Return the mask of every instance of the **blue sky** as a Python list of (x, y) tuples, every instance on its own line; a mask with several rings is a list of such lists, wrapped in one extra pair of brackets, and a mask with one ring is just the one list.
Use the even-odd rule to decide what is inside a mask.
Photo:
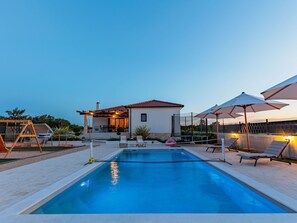
[[(238, 95), (243, 91), (259, 96), (260, 92), (292, 76), (297, 74), (297, 0), (232, 0), (193, 0), (126, 0), (87, 1), (39, 0), (0, 0), (0, 74), (1, 80), (0, 115), (15, 107), (27, 109), (27, 114), (35, 115), (48, 114), (68, 119), (76, 123), (82, 124), (82, 118), (75, 111), (81, 109), (94, 109), (96, 101), (100, 101), (102, 107), (107, 107), (156, 99), (185, 104), (184, 112), (200, 112), (216, 104), (222, 103)], [(296, 118), (297, 103), (291, 100), (290, 106), (280, 111), (260, 114), (251, 118)]]

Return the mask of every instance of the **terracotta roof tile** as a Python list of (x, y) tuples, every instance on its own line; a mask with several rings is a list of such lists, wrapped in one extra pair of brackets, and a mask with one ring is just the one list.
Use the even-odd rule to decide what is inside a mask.
[[(128, 108), (147, 108), (170, 107), (185, 107), (183, 106), (185, 105), (168, 102), (156, 100), (149, 100), (151, 101), (147, 101), (133, 104), (127, 105), (126, 106), (124, 105), (107, 108), (102, 109), (93, 111), (86, 111), (86, 113), (93, 112), (97, 115), (99, 114), (112, 113), (118, 111), (124, 112), (128, 112)], [(83, 114), (85, 113), (81, 112), (79, 113)]]
[(123, 112), (127, 111), (127, 108), (123, 105), (119, 106), (113, 107), (97, 110), (94, 112), (107, 112), (105, 113), (116, 111), (125, 111)]
[(184, 105), (180, 104), (179, 104), (168, 102), (156, 100), (149, 100), (151, 101), (139, 102), (141, 103), (132, 104), (125, 106), (128, 108), (145, 108), (162, 107), (184, 107)]

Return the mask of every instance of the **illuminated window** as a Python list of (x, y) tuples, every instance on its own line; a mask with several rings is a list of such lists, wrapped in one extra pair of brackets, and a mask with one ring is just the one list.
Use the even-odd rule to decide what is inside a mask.
[(142, 113), (141, 116), (141, 122), (147, 122), (147, 114), (146, 113)]

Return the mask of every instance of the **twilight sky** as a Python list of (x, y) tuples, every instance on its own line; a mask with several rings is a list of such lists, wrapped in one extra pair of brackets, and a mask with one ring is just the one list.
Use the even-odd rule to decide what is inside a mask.
[[(17, 107), (26, 109), (27, 114), (34, 115), (48, 114), (68, 119), (81, 125), (83, 119), (75, 111), (81, 109), (94, 109), (96, 101), (101, 101), (101, 108), (156, 99), (185, 104), (184, 113), (192, 111), (198, 113), (216, 104), (220, 104), (244, 92), (259, 96), (262, 91), (292, 76), (297, 74), (297, 0), (291, 0), (155, 0), (79, 0), (0, 0), (0, 78), (1, 82), (0, 115), (4, 115), (5, 111)], [(250, 120), (297, 118), (297, 101), (290, 101), (290, 106), (279, 111), (250, 114)]]

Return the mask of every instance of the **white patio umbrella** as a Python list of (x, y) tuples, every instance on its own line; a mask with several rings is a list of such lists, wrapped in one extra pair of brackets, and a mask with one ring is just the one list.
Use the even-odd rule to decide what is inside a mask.
[(272, 110), (279, 109), (284, 108), (282, 107), (289, 105), (287, 104), (275, 101), (266, 101), (262, 98), (246, 94), (247, 93), (241, 92), (243, 93), (234, 98), (219, 106), (218, 107), (215, 112), (228, 113), (244, 113), (246, 130), (246, 134), (247, 140), (248, 150), (250, 150), (250, 146), (249, 133), (247, 118), (247, 112), (255, 112)]
[(297, 75), (296, 75), (272, 87), (261, 93), (264, 97), (266, 100), (271, 99), (297, 99)]
[(202, 112), (195, 116), (195, 117), (204, 118), (216, 119), (216, 129), (217, 143), (219, 140), (219, 134), (218, 136), (219, 130), (219, 125), (218, 119), (221, 118), (236, 118), (241, 116), (243, 115), (227, 113), (216, 112), (216, 111), (219, 106), (217, 105), (214, 106)]

